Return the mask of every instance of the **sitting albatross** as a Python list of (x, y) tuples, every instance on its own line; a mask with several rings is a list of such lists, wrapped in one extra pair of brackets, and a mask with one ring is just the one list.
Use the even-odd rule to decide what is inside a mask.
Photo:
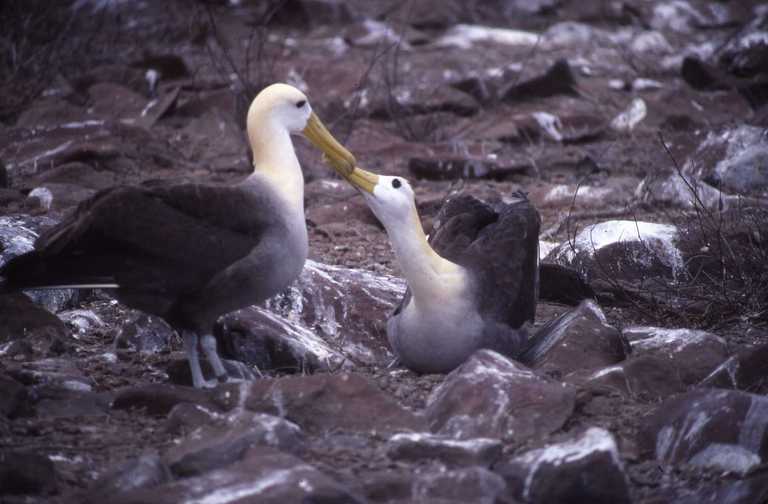
[(309, 249), (304, 213), (304, 178), (289, 134), (302, 132), (344, 176), (354, 168), (355, 158), (333, 138), (310, 108), (306, 95), (286, 84), (273, 84), (257, 94), (247, 113), (247, 132), (253, 155), (254, 172), (236, 185), (179, 184), (162, 187), (121, 186), (101, 191), (57, 225), (40, 236), (33, 251), (12, 259), (0, 271), (5, 283), (0, 290), (63, 287), (84, 288), (88, 287), (115, 288), (116, 298), (129, 306), (161, 317), (182, 334), (195, 388), (211, 385), (203, 377), (197, 351), (198, 340), (220, 382), (228, 377), (216, 350), (213, 326), (220, 315), (266, 299), (284, 289), (301, 272)]
[(479, 348), (489, 348), (514, 358), (527, 348), (529, 341), (524, 324), (534, 319), (538, 285), (538, 237), (540, 222), (538, 213), (521, 192), (512, 203), (499, 203), (496, 209), (470, 196), (459, 196), (448, 200), (435, 218), (434, 228), (428, 240), (423, 230), (415, 204), (413, 191), (408, 182), (400, 177), (382, 176), (356, 168), (346, 179), (360, 190), (368, 205), (384, 226), (408, 286), (402, 302), (387, 322), (387, 334), (391, 347), (401, 363), (410, 369), (422, 373), (445, 373), (457, 367)]

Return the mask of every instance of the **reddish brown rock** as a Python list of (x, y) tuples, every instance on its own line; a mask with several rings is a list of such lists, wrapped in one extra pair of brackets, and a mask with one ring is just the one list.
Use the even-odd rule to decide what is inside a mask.
[(395, 399), (379, 389), (364, 376), (353, 373), (319, 374), (304, 376), (292, 376), (275, 379), (263, 379), (236, 390), (226, 387), (220, 387), (228, 392), (218, 392), (220, 398), (230, 405), (242, 401), (247, 409), (281, 416), (297, 424), (303, 429), (313, 432), (323, 432), (335, 430), (345, 430), (367, 432), (372, 431), (383, 432), (423, 430), (425, 426), (423, 418), (399, 405)]
[(699, 389), (669, 399), (660, 405), (653, 414), (644, 419), (639, 440), (640, 449), (665, 464), (685, 463), (740, 474), (744, 474), (766, 461), (768, 454), (768, 398), (738, 391), (715, 389)]
[(575, 401), (575, 390), (570, 386), (541, 377), (525, 367), (489, 350), (480, 350), (458, 368), (450, 373), (442, 384), (433, 391), (428, 401), (426, 412), (427, 421), (432, 432), (463, 439), (482, 437), (509, 439), (519, 442), (531, 438), (540, 437), (560, 429), (573, 412)]
[(117, 391), (112, 405), (113, 409), (128, 409), (141, 408), (151, 415), (167, 415), (176, 404), (188, 402), (200, 405), (212, 410), (220, 410), (212, 399), (213, 395), (209, 389), (197, 389), (188, 387), (160, 384), (148, 384), (127, 388)]
[(298, 280), (285, 292), (269, 300), (266, 309), (258, 306), (249, 307), (223, 317), (220, 323), (220, 342), (223, 355), (257, 365), (260, 369), (331, 370), (354, 363), (388, 364), (392, 358), (386, 338), (384, 325), (388, 315), (405, 289), (402, 279), (319, 263), (309, 260)]
[(437, 460), (447, 464), (464, 466), (475, 465), (487, 467), (500, 458), (502, 451), (502, 444), (498, 439), (482, 438), (455, 440), (445, 436), (441, 436), (425, 433), (400, 433), (391, 437), (388, 442), (387, 455), (394, 460), (420, 461)]
[(623, 334), (629, 341), (635, 354), (655, 357), (669, 360), (684, 385), (692, 385), (697, 383), (708, 375), (727, 358), (728, 354), (726, 342), (717, 335), (705, 331), (688, 329), (669, 329), (653, 327), (632, 327), (624, 330)]
[(613, 436), (606, 430), (593, 427), (573, 439), (527, 452), (497, 466), (495, 470), (502, 475), (509, 484), (512, 495), (523, 502), (534, 504), (542, 504), (558, 502), (587, 502), (599, 504), (631, 503), (629, 482)]
[(680, 377), (679, 371), (675, 365), (667, 359), (650, 356), (633, 356), (617, 364), (595, 370), (582, 370), (572, 373), (565, 377), (565, 381), (595, 390), (612, 389), (628, 397), (643, 401), (654, 402), (664, 399), (672, 395), (685, 391), (685, 386)]
[(768, 388), (768, 373), (766, 373), (766, 364), (768, 360), (768, 345), (763, 345), (741, 351), (724, 361), (700, 383), (704, 386), (737, 389), (755, 393), (764, 393)]
[(232, 413), (217, 419), (215, 425), (192, 431), (189, 435), (178, 444), (170, 448), (163, 456), (163, 460), (177, 477), (187, 477), (194, 476), (225, 467), (247, 457), (249, 450), (257, 446), (271, 446), (285, 452), (298, 452), (303, 445), (303, 436), (298, 426), (286, 420), (266, 414), (257, 414), (245, 411)]
[[(247, 458), (221, 469), (211, 471), (201, 475), (182, 479), (157, 486), (111, 495), (109, 501), (114, 504), (135, 504), (151, 502), (158, 504), (174, 504), (180, 502), (230, 502), (272, 504), (284, 504), (290, 502), (320, 502), (357, 503), (361, 501), (327, 476), (294, 456), (266, 447), (252, 449)], [(97, 493), (86, 497), (86, 502), (103, 502), (103, 494)]]
[(602, 311), (597, 304), (591, 301), (583, 301), (579, 306), (542, 326), (532, 337), (531, 346), (519, 357), (522, 362), (541, 372), (560, 377), (581, 369), (593, 369), (615, 364), (625, 360), (629, 353), (629, 346), (619, 331), (608, 324)]

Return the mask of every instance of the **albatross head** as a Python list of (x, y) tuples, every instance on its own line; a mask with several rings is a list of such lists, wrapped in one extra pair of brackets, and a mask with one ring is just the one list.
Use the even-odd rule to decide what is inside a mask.
[(264, 123), (270, 123), (291, 133), (301, 133), (314, 145), (323, 152), (330, 165), (341, 175), (347, 177), (353, 170), (356, 162), (354, 156), (335, 139), (313, 111), (305, 94), (295, 87), (285, 84), (277, 83), (264, 88), (252, 102), (247, 115), (247, 124), (248, 134), (252, 144), (256, 144), (256, 139), (261, 135)]
[(346, 180), (360, 191), (369, 207), (386, 229), (393, 248), (416, 303), (423, 308), (440, 311), (446, 307), (456, 307), (465, 301), (462, 295), (468, 284), (466, 269), (440, 256), (430, 245), (424, 232), (416, 206), (414, 192), (408, 181), (401, 177), (380, 175), (355, 167), (352, 173), (346, 176)]
[(346, 177), (349, 182), (359, 189), (369, 207), (385, 227), (389, 230), (395, 230), (399, 227), (407, 225), (414, 225), (419, 219), (416, 208), (414, 191), (407, 180), (401, 177), (380, 175), (371, 173), (356, 167), (352, 174)]

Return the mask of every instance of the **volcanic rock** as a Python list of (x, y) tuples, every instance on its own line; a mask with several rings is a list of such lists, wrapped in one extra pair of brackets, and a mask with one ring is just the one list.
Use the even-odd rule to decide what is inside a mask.
[(388, 443), (387, 454), (392, 460), (407, 460), (411, 461), (430, 460), (438, 460), (446, 464), (466, 466), (473, 465), (488, 467), (501, 456), (502, 446), (501, 442), (496, 439), (482, 438), (457, 440), (447, 437), (424, 433), (401, 433), (391, 437)]
[(567, 60), (561, 59), (554, 63), (544, 74), (522, 82), (514, 83), (501, 93), (502, 100), (515, 102), (529, 100), (535, 98), (543, 98), (560, 94), (571, 95), (577, 95), (576, 82), (569, 64)]
[(506, 484), (500, 476), (482, 467), (469, 467), (460, 469), (446, 470), (442, 468), (432, 471), (426, 471), (418, 475), (413, 483), (412, 502), (464, 503), (469, 502), (480, 504), (495, 504), (504, 493), (506, 489)]
[(624, 330), (623, 334), (629, 341), (634, 353), (638, 355), (646, 355), (670, 360), (677, 374), (684, 385), (692, 385), (697, 383), (708, 375), (727, 358), (728, 354), (726, 343), (723, 339), (714, 334), (699, 330), (685, 329), (667, 329), (655, 327), (631, 327)]
[(0, 295), (0, 344), (16, 340), (22, 340), (29, 345), (29, 349), (36, 353), (46, 355), (52, 347), (65, 346), (70, 332), (59, 318), (33, 303), (28, 297), (21, 293)]
[(480, 350), (447, 376), (441, 385), (434, 389), (428, 400), (426, 414), (430, 429), (434, 432), (463, 440), (481, 437), (513, 439), (517, 442), (545, 435), (559, 429), (572, 414), (575, 402), (575, 390), (569, 386), (543, 378), (532, 371), (490, 350)]
[(738, 391), (714, 389), (693, 391), (669, 399), (660, 405), (652, 415), (645, 419), (640, 440), (640, 449), (654, 456), (660, 462), (666, 464), (688, 463), (697, 466), (714, 468), (743, 475), (765, 461), (768, 456), (768, 398)]
[(768, 360), (768, 345), (761, 346), (740, 351), (723, 362), (709, 375), (700, 384), (704, 386), (735, 389), (758, 393), (764, 393), (768, 385), (768, 375), (765, 371), (765, 364)]
[(630, 350), (628, 344), (619, 331), (608, 324), (604, 314), (597, 304), (591, 301), (583, 301), (578, 307), (545, 324), (532, 336), (527, 350), (519, 357), (520, 361), (544, 373), (559, 377), (580, 369), (592, 369), (618, 363), (627, 358)]
[(633, 356), (626, 360), (614, 365), (595, 370), (580, 370), (572, 373), (565, 377), (566, 382), (573, 383), (585, 388), (597, 391), (608, 389), (618, 392), (627, 397), (646, 402), (657, 402), (670, 396), (684, 391), (685, 387), (680, 377), (678, 370), (670, 359), (645, 355)]
[(564, 265), (577, 269), (589, 283), (597, 277), (609, 282), (618, 280), (637, 281), (655, 277), (673, 278), (683, 270), (683, 261), (681, 253), (677, 247), (678, 231), (676, 226), (637, 221), (619, 221), (607, 221), (585, 227), (574, 239), (561, 244), (548, 255), (546, 261)]
[(528, 503), (537, 504), (560, 502), (587, 502), (601, 504), (630, 503), (629, 481), (620, 458), (615, 439), (610, 432), (593, 426), (576, 438), (527, 452), (497, 466), (495, 470), (505, 478), (514, 497)]
[(277, 379), (264, 379), (247, 384), (242, 388), (234, 390), (229, 386), (218, 387), (227, 392), (217, 392), (228, 407), (241, 403), (249, 410), (281, 416), (299, 425), (302, 429), (313, 432), (324, 432), (336, 430), (392, 432), (397, 431), (424, 431), (424, 421), (420, 416), (400, 406), (395, 399), (382, 391), (362, 375), (353, 373), (319, 374), (304, 376), (289, 376)]
[[(316, 469), (291, 455), (279, 452), (272, 448), (261, 447), (252, 449), (247, 458), (221, 469), (211, 471), (201, 475), (182, 479), (154, 487), (136, 490), (110, 496), (110, 502), (114, 504), (135, 504), (151, 502), (158, 504), (174, 504), (180, 502), (218, 502), (236, 499), (240, 502), (257, 502), (265, 504), (283, 504), (289, 502), (320, 502), (357, 503), (362, 501)], [(99, 500), (88, 500), (93, 503)]]
[(223, 355), (257, 365), (260, 369), (333, 370), (345, 365), (347, 359), (354, 363), (388, 363), (392, 358), (385, 336), (384, 324), (389, 313), (402, 294), (404, 283), (401, 279), (373, 274), (369, 272), (322, 264), (309, 260), (306, 264), (298, 280), (286, 291), (267, 301), (268, 309), (252, 306), (225, 316), (220, 323), (220, 341)]
[(171, 481), (172, 477), (170, 469), (166, 466), (157, 454), (150, 453), (129, 461), (111, 470), (97, 480), (91, 488), (89, 502), (98, 502), (100, 498), (105, 501), (115, 495), (143, 488), (153, 487)]
[(215, 469), (219, 469), (246, 458), (249, 450), (255, 446), (272, 446), (284, 452), (296, 452), (302, 447), (303, 439), (299, 427), (289, 421), (270, 415), (247, 412), (236, 412), (218, 420), (216, 425), (192, 431), (187, 437), (164, 454), (163, 459), (177, 477), (186, 477), (200, 475)]
[(155, 353), (168, 349), (174, 336), (175, 332), (165, 321), (158, 317), (141, 313), (136, 313), (132, 319), (121, 326), (119, 331), (115, 339), (115, 348), (127, 348), (144, 353)]
[(188, 387), (160, 384), (148, 384), (127, 388), (117, 391), (112, 405), (113, 409), (126, 409), (143, 408), (149, 415), (167, 415), (173, 407), (180, 403), (188, 402), (200, 405), (215, 411), (220, 409), (213, 399), (212, 392), (207, 389), (196, 389)]

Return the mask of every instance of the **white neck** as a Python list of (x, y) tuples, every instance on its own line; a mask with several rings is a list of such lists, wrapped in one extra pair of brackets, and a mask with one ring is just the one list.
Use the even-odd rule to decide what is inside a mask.
[(415, 208), (413, 208), (410, 222), (397, 224), (397, 229), (386, 226), (388, 234), (396, 256), (413, 296), (413, 301), (418, 309), (441, 308), (450, 302), (460, 298), (462, 292), (466, 286), (466, 270), (460, 266), (439, 256), (428, 243), (426, 236)]
[(299, 210), (303, 220), (304, 208), (304, 179), (289, 132), (283, 127), (277, 125), (269, 120), (260, 123), (255, 131), (249, 131), (249, 139), (253, 154), (254, 173), (267, 181), (284, 201), (289, 208)]

